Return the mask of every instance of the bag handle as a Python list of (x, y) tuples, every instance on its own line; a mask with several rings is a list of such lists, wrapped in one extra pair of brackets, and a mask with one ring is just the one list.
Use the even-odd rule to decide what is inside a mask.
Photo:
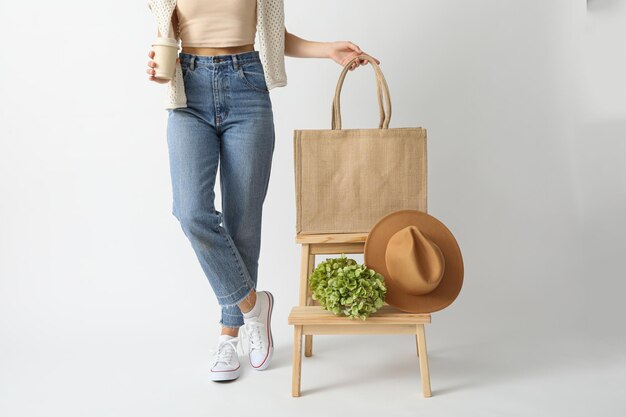
[[(388, 85), (380, 68), (373, 57), (364, 53), (354, 57), (348, 62), (344, 66), (337, 83), (334, 99), (332, 105), (332, 120), (331, 125), (332, 129), (341, 129), (340, 95), (343, 83), (348, 70), (351, 64), (358, 59), (364, 59), (370, 62), (375, 72), (377, 85), (377, 94), (378, 98), (380, 119), (379, 124), (379, 128), (388, 128), (391, 116), (391, 103)], [(385, 96), (386, 112), (383, 106), (383, 91)]]

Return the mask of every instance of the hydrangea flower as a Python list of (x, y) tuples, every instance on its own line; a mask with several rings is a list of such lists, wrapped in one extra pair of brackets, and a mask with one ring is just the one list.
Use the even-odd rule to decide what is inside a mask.
[(309, 277), (309, 285), (313, 299), (318, 301), (322, 307), (336, 315), (343, 315), (354, 319), (359, 318), (364, 320), (372, 313), (378, 310), (383, 304), (387, 289), (384, 282), (384, 276), (363, 264), (358, 264), (354, 259), (348, 258), (342, 253), (339, 258), (330, 258), (320, 263)]

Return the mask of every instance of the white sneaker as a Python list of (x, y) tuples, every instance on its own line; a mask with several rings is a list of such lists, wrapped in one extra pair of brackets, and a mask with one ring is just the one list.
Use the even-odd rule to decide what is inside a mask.
[(274, 301), (273, 295), (268, 291), (260, 291), (256, 293), (257, 298), (256, 302), (260, 303), (260, 310), (258, 316), (244, 317), (244, 327), (248, 340), (248, 354), (250, 363), (255, 370), (265, 370), (269, 365), (273, 355), (274, 346), (271, 328), (271, 317)]
[(232, 380), (238, 378), (240, 374), (240, 364), (237, 351), (237, 342), (241, 339), (228, 335), (220, 335), (217, 348), (211, 350), (213, 356), (210, 365), (210, 376), (213, 381), (219, 381)]

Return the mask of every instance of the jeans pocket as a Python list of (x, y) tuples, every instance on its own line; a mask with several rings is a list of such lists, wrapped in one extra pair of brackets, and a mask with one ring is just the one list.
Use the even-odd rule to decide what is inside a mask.
[(251, 61), (249, 62), (244, 62), (239, 68), (237, 72), (241, 80), (251, 89), (258, 92), (269, 93), (269, 90), (266, 83), (264, 71), (262, 65), (260, 61)]

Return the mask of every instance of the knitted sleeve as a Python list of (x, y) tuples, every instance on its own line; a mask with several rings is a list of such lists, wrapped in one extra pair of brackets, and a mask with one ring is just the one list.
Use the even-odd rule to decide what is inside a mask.
[(266, 73), (268, 89), (286, 85), (286, 80), (284, 56), (285, 32), (284, 0), (257, 0), (257, 32), (259, 40), (259, 55)]
[(170, 33), (171, 25), (171, 17), (176, 5), (176, 0), (147, 0), (148, 6), (155, 16), (156, 17), (159, 33), (164, 37), (175, 37), (175, 33)]

